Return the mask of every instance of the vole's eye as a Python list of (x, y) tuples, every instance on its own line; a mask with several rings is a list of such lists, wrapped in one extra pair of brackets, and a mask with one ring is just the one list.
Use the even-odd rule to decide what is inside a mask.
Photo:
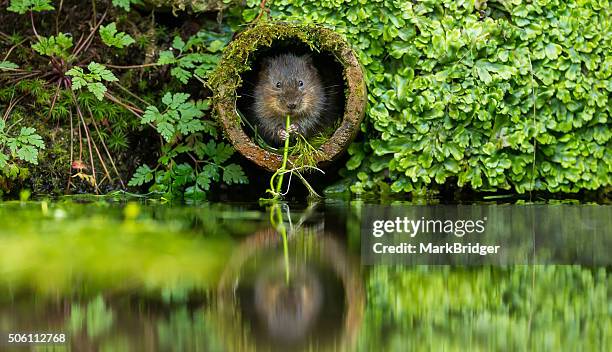
[(300, 80), (298, 83), (299, 88), (300, 87), (303, 87), (304, 86), (304, 82)]
[(281, 86), (281, 82), (279, 81), (277, 82), (276, 83), (276, 88), (280, 88)]

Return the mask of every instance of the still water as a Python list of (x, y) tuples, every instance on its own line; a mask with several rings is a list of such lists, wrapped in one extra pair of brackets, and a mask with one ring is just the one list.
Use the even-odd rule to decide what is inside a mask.
[[(67, 198), (54, 201), (0, 202), (0, 326), (0, 351), (321, 351), (430, 351), (515, 351), (528, 350), (609, 351), (612, 338), (612, 302), (609, 296), (609, 265), (595, 263), (576, 265), (362, 265), (361, 250), (364, 203), (327, 201), (319, 204), (265, 207), (255, 204), (202, 204), (187, 206), (168, 205), (153, 201), (78, 200)], [(66, 334), (66, 344), (8, 344), (8, 333), (43, 333)], [(520, 215), (511, 220), (521, 224)]]

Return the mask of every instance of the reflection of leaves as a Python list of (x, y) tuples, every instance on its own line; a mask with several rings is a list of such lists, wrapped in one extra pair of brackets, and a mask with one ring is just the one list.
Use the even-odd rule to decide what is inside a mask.
[(73, 304), (71, 307), (71, 312), (67, 323), (69, 331), (73, 334), (80, 334), (85, 327), (88, 338), (96, 338), (108, 332), (114, 323), (114, 314), (111, 309), (107, 307), (101, 295), (98, 295), (97, 297), (88, 303), (84, 311), (79, 304)]
[[(603, 309), (607, 306), (607, 275), (603, 267), (599, 270), (577, 266), (554, 265), (528, 266), (517, 265), (502, 269), (480, 267), (475, 270), (450, 269), (436, 266), (396, 269), (388, 267), (379, 267), (371, 273), (367, 283), (368, 291), (368, 304), (360, 350), (420, 350), (463, 350), (466, 340), (486, 336), (487, 349), (496, 350), (516, 349), (525, 350), (598, 350), (602, 341), (597, 337), (605, 334), (609, 318), (607, 314), (593, 314), (594, 310)], [(387, 326), (400, 326), (415, 319), (422, 322), (411, 331), (412, 335), (406, 336), (401, 328), (386, 330)], [(577, 331), (582, 324), (576, 322), (586, 322), (587, 328), (580, 330), (583, 339), (577, 339), (567, 331)], [(432, 334), (431, 325), (441, 327)], [(530, 329), (526, 328), (526, 321), (533, 321)], [(419, 305), (414, 304), (414, 297), (419, 297)], [(516, 332), (508, 335), (508, 331)], [(384, 340), (380, 334), (384, 332)]]
[(86, 312), (87, 330), (87, 334), (90, 338), (94, 338), (103, 334), (109, 330), (112, 326), (114, 321), (113, 311), (107, 307), (101, 295), (98, 295), (93, 301), (88, 304)]

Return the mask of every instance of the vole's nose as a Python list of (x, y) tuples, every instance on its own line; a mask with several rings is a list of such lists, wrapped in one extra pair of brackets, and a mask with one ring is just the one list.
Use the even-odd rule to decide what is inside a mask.
[(296, 103), (289, 103), (286, 105), (288, 109), (292, 110), (296, 109), (297, 105)]

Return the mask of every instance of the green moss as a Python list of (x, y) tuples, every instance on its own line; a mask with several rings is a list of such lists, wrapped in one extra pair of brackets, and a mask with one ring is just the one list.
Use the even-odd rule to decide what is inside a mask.
[[(269, 22), (265, 20), (261, 20), (251, 27), (240, 33), (236, 37), (227, 47), (219, 64), (209, 77), (208, 83), (213, 90), (215, 103), (224, 105), (232, 111), (236, 101), (236, 91), (242, 84), (241, 74), (251, 69), (253, 54), (257, 49), (264, 47), (270, 47), (276, 40), (296, 39), (305, 44), (313, 51), (328, 51), (334, 53), (340, 53), (343, 48), (347, 47), (346, 43), (336, 36), (328, 29), (313, 25), (306, 25), (281, 22)], [(236, 123), (240, 124), (240, 115), (234, 114)]]
[(179, 11), (202, 12), (219, 11), (225, 9), (235, 1), (219, 0), (144, 0), (145, 4), (151, 7), (172, 9), (173, 12)]

